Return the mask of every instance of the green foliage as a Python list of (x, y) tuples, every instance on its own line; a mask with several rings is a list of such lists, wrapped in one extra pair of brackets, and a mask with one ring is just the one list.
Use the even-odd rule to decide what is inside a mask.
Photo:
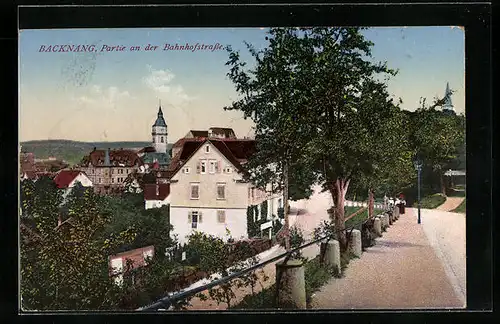
[(261, 219), (267, 220), (268, 210), (268, 201), (266, 200), (261, 203), (261, 209), (260, 207), (261, 213)]
[[(254, 206), (248, 206), (247, 209), (247, 233), (249, 238), (258, 237), (259, 237), (261, 232), (260, 227), (260, 225), (266, 222), (267, 222), (267, 220), (264, 215), (268, 214), (266, 210), (266, 213), (261, 213), (261, 215), (259, 215), (259, 210), (257, 205), (252, 205)], [(267, 211), (267, 201), (265, 206)]]
[[(114, 309), (118, 307), (122, 293), (109, 277), (108, 257), (114, 249), (134, 239), (133, 229), (126, 229), (120, 232), (111, 233), (106, 239), (97, 235), (109, 222), (109, 217), (100, 211), (101, 198), (94, 194), (93, 190), (82, 190), (78, 188), (70, 193), (63, 202), (61, 191), (57, 189), (50, 178), (41, 178), (34, 185), (29, 183), (23, 184), (21, 205), (24, 209), (21, 219), (21, 286), (22, 306), (23, 310), (57, 310)], [(58, 227), (58, 219), (60, 212), (65, 214), (66, 220)]]
[[(225, 243), (221, 238), (200, 232), (195, 232), (189, 236), (189, 243), (198, 253), (200, 257), (199, 269), (209, 274), (217, 274), (216, 279), (228, 276), (231, 273), (240, 271), (258, 263), (258, 258), (255, 256), (247, 258), (252, 252), (249, 245), (243, 245), (236, 249)], [(235, 291), (236, 289), (249, 286), (252, 288), (252, 293), (259, 279), (258, 275), (254, 271), (243, 276), (210, 289), (208, 297), (202, 294), (198, 297), (205, 298), (209, 298), (219, 303), (226, 303), (229, 309), (231, 306), (232, 300), (236, 298)], [(264, 281), (268, 278), (264, 276)]]
[(275, 295), (276, 287), (274, 283), (270, 287), (263, 289), (259, 292), (255, 294), (250, 294), (245, 296), (241, 302), (235, 305), (230, 308), (235, 310), (242, 309), (276, 309), (275, 299)]
[[(297, 248), (301, 246), (305, 241), (303, 233), (301, 229), (295, 226), (294, 226), (290, 228), (290, 245), (291, 249)], [(291, 258), (294, 259), (302, 259), (302, 253), (300, 249), (299, 251), (293, 252)], [(281, 240), (280, 244), (283, 248), (287, 248), (285, 246), (285, 242)]]
[(410, 134), (410, 141), (416, 154), (424, 163), (424, 170), (427, 169), (435, 174), (440, 183), (441, 190), (444, 194), (445, 187), (444, 186), (443, 175), (447, 168), (458, 165), (457, 161), (465, 154), (463, 154), (465, 143), (465, 117), (462, 115), (449, 114), (436, 109), (442, 104), (443, 99), (436, 99), (433, 105), (428, 106), (423, 98), (420, 108), (413, 113), (409, 114), (411, 123)]
[(337, 275), (333, 269), (333, 267), (328, 267), (320, 262), (318, 257), (315, 258), (305, 263), (304, 275), (305, 277), (306, 303), (310, 305), (312, 294), (317, 291), (331, 279), (335, 275)]
[[(346, 221), (345, 224), (346, 228), (350, 228), (353, 227), (356, 229), (361, 230), (361, 226), (362, 222), (368, 219), (368, 209), (366, 209), (366, 210), (360, 213)], [(379, 209), (374, 209), (374, 215), (378, 215), (384, 211)], [(349, 208), (355, 208), (359, 209), (359, 207), (346, 207)]]
[[(445, 197), (439, 193), (429, 196), (427, 196), (421, 199), (420, 206), (422, 208), (430, 209), (434, 209), (441, 205), (446, 201), (446, 197)], [(418, 207), (419, 203), (415, 203), (413, 207)]]
[(284, 219), (284, 208), (281, 207), (277, 209), (278, 217), (278, 218), (283, 219)]
[(110, 221), (102, 232), (102, 236), (105, 237), (112, 233), (120, 232), (127, 228), (135, 228), (136, 232), (136, 236), (134, 240), (128, 244), (119, 247), (115, 253), (150, 245), (154, 245), (156, 250), (164, 252), (166, 248), (174, 246), (175, 243), (170, 236), (171, 227), (169, 217), (170, 206), (167, 205), (160, 208), (144, 209), (144, 204), (139, 204), (140, 194), (133, 194), (129, 193), (122, 197), (116, 196), (104, 196), (102, 210), (110, 217)]

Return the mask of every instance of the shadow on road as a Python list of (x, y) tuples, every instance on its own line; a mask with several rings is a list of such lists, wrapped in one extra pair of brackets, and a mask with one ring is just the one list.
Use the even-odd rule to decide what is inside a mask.
[(423, 245), (406, 242), (400, 242), (384, 240), (379, 240), (381, 241), (377, 241), (375, 246), (386, 247), (392, 248), (411, 247), (423, 247)]

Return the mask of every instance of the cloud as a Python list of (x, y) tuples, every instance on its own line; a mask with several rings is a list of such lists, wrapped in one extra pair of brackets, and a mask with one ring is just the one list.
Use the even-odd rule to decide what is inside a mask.
[(127, 101), (133, 98), (128, 91), (121, 91), (118, 87), (114, 86), (110, 86), (104, 89), (99, 85), (91, 85), (85, 93), (77, 97), (74, 97), (73, 100), (80, 104), (87, 106), (93, 106), (97, 108), (104, 109), (115, 109), (119, 106), (124, 104)]
[(149, 74), (142, 79), (143, 83), (150, 89), (156, 92), (157, 96), (165, 100), (175, 106), (184, 104), (193, 99), (194, 99), (187, 94), (182, 86), (177, 84), (177, 85), (172, 83), (175, 77), (175, 74), (168, 70), (159, 70), (153, 69), (151, 65), (148, 65)]

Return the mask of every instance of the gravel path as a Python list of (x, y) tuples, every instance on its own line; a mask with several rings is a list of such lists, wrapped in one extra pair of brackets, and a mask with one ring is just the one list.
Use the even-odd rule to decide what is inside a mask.
[(446, 197), (446, 201), (441, 205), (436, 208), (436, 210), (445, 211), (451, 211), (458, 207), (463, 201), (466, 198), (462, 197)]
[(332, 280), (313, 296), (312, 308), (319, 309), (378, 309), (383, 308), (400, 309), (437, 308), (463, 308), (464, 304), (456, 294), (454, 289), (448, 278), (441, 262), (426, 236), (423, 226), (417, 224), (415, 213), (411, 208), (384, 233), (382, 238), (377, 239), (377, 243), (362, 254), (361, 258), (352, 260), (347, 267), (344, 278)]

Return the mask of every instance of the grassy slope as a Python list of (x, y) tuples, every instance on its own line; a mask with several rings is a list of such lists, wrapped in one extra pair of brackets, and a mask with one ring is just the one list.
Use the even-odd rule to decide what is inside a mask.
[(466, 211), (466, 200), (464, 200), (458, 207), (453, 210), (452, 211), (452, 212), (459, 213), (464, 213), (465, 215)]
[[(151, 145), (151, 143), (143, 141), (119, 142), (84, 142), (65, 140), (41, 140), (37, 141), (29, 141), (21, 143), (23, 152), (33, 152), (36, 158), (46, 158), (53, 156), (59, 159), (63, 159), (71, 164), (75, 164), (80, 162), (82, 158), (96, 147), (98, 149), (108, 148), (112, 149), (125, 148), (137, 148)], [(169, 144), (168, 149), (173, 145)]]
[[(424, 197), (421, 201), (421, 208), (432, 209), (434, 209), (441, 205), (446, 201), (445, 197), (438, 193), (436, 193), (436, 194)], [(418, 203), (414, 203), (414, 207), (418, 207)]]

